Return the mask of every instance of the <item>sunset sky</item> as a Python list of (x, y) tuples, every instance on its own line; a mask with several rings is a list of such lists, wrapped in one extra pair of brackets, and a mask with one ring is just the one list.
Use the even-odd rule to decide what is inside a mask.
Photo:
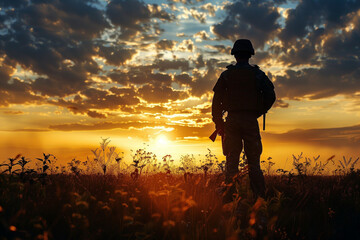
[(211, 119), (212, 89), (220, 74), (235, 59), (229, 53), (233, 43), (237, 38), (249, 38), (255, 47), (255, 55), (249, 63), (259, 65), (274, 83), (277, 99), (274, 107), (267, 116), (266, 132), (261, 131), (264, 147), (263, 159), (272, 156), (279, 166), (286, 165), (292, 154), (303, 152), (307, 156), (321, 156), (326, 159), (332, 155), (360, 157), (360, 0), (276, 0), (272, 1), (258, 0), (213, 1), (207, 0), (151, 0), (147, 1), (131, 0), (2, 0), (0, 7), (0, 162), (19, 153), (32, 157), (41, 156), (42, 152), (54, 153), (61, 161), (68, 161), (75, 157), (84, 160), (103, 138), (110, 137), (112, 145), (125, 152), (126, 157), (130, 158), (130, 149), (136, 150), (146, 143), (148, 149), (159, 155), (172, 154), (176, 158), (184, 154), (204, 154), (208, 147), (222, 159), (219, 141), (213, 143), (208, 138), (214, 129)]

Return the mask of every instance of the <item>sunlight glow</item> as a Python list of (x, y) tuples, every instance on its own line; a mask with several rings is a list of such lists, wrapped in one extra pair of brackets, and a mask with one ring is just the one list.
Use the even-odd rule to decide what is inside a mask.
[(163, 146), (165, 145), (169, 145), (170, 141), (168, 140), (166, 136), (162, 135), (159, 135), (156, 140), (157, 145)]

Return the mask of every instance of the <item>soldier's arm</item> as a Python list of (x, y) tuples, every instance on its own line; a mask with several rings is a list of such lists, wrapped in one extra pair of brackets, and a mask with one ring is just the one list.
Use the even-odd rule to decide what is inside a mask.
[(263, 92), (264, 92), (264, 96), (266, 99), (265, 103), (266, 105), (264, 106), (266, 110), (269, 110), (272, 106), (274, 103), (276, 99), (276, 95), (275, 93), (274, 86), (270, 79), (264, 74), (264, 81), (263, 81), (265, 86)]
[(225, 88), (223, 80), (223, 75), (221, 75), (213, 89), (214, 93), (212, 104), (212, 113), (213, 121), (217, 126), (221, 126), (223, 123), (222, 115), (224, 110), (223, 101)]
[(223, 108), (222, 104), (223, 100), (223, 93), (220, 91), (215, 91), (214, 94), (212, 104), (212, 113), (213, 121), (216, 123), (222, 121), (222, 116)]
[(272, 82), (264, 72), (262, 71), (256, 66), (257, 67), (257, 71), (256, 76), (259, 81), (260, 88), (263, 93), (264, 97), (264, 113), (265, 113), (271, 108), (274, 103), (276, 99), (276, 95), (274, 90), (274, 86)]

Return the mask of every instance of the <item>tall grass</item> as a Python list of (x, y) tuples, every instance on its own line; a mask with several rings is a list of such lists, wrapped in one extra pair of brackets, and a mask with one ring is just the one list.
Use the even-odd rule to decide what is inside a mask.
[(360, 225), (360, 171), (356, 169), (359, 159), (345, 158), (337, 160), (335, 156), (322, 161), (320, 156), (309, 158), (302, 155), (293, 156), (293, 170), (274, 169), (273, 159), (269, 158), (261, 162), (267, 185), (267, 199), (254, 199), (247, 174), (246, 157), (242, 153), (238, 174), (234, 180), (236, 193), (231, 203), (223, 204), (221, 186), (224, 186), (224, 161), (220, 161), (210, 150), (204, 157), (197, 158), (192, 155), (182, 156), (177, 165), (170, 154), (159, 158), (144, 148), (132, 151), (130, 164), (124, 162), (123, 153), (117, 152), (115, 147), (110, 147), (108, 139), (103, 139), (98, 149), (92, 151), (94, 156), (84, 161), (73, 159), (65, 166), (56, 166), (56, 156), (46, 154), (36, 160), (35, 168), (31, 168), (33, 160), (20, 155), (10, 158), (1, 164), (0, 185), (0, 239), (7, 239), (356, 239)]

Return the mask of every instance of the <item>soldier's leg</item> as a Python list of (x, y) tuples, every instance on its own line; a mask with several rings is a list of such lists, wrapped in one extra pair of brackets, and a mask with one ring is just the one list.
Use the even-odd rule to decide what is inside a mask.
[(227, 154), (226, 158), (225, 175), (225, 182), (226, 184), (231, 183), (233, 178), (238, 172), (238, 168), (240, 155), (243, 147), (242, 139), (240, 135), (236, 132), (236, 128), (232, 128), (230, 124), (225, 127), (225, 140), (224, 144), (226, 148)]
[(249, 175), (251, 187), (255, 196), (265, 197), (265, 183), (263, 173), (260, 167), (260, 156), (262, 152), (262, 146), (261, 139), (259, 131), (257, 126), (257, 130), (253, 129), (252, 131), (248, 132), (244, 138), (244, 150), (248, 161)]

